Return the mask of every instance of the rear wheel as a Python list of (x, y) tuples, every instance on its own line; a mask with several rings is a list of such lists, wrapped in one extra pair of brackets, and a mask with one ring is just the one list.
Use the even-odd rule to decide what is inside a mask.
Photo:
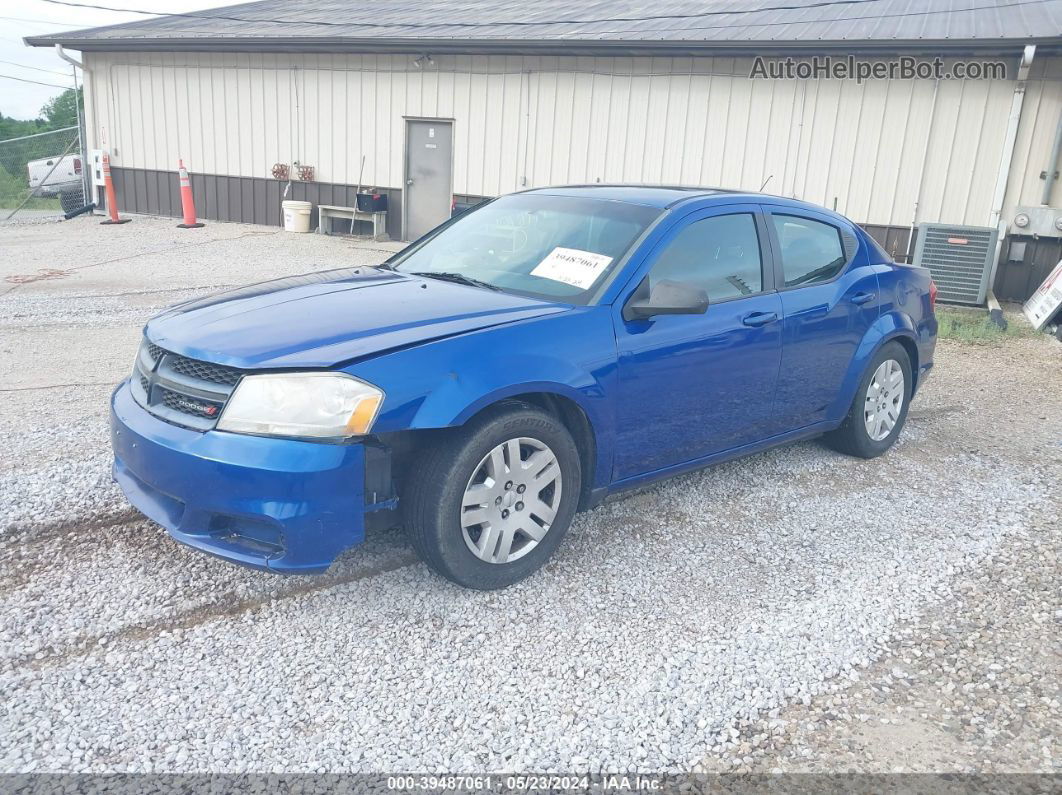
[(837, 451), (864, 458), (872, 458), (881, 455), (895, 443), (905, 423), (913, 385), (911, 365), (907, 352), (900, 343), (892, 342), (882, 347), (870, 363), (858, 389), (848, 414), (840, 427), (825, 436), (825, 441)]
[(434, 571), (463, 586), (484, 590), (506, 587), (526, 577), (542, 566), (561, 542), (575, 513), (581, 488), (580, 456), (571, 435), (557, 418), (535, 407), (515, 402), (493, 409), (428, 449), (410, 471), (405, 498), (407, 531), (418, 553)]

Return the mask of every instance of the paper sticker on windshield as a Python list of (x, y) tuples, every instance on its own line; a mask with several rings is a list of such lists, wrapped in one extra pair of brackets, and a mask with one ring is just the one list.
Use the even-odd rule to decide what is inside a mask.
[(612, 257), (575, 249), (557, 247), (531, 271), (532, 275), (560, 282), (585, 290), (591, 286), (612, 261)]

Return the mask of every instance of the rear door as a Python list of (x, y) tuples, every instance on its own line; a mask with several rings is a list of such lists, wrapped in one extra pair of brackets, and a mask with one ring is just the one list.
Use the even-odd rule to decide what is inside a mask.
[[(757, 205), (733, 205), (694, 212), (678, 220), (647, 258), (648, 266), (628, 284), (613, 309), (619, 355), (616, 448), (613, 480), (620, 481), (688, 462), (763, 438), (767, 434), (781, 355), (781, 304), (774, 287), (767, 231)], [(705, 314), (669, 315), (626, 321), (621, 310), (642, 279), (678, 281), (706, 289), (710, 304)]]
[(880, 313), (880, 293), (875, 269), (868, 265), (853, 228), (835, 217), (810, 210), (764, 206), (776, 262), (776, 276), (784, 319), (782, 361), (775, 403), (776, 432), (787, 432), (829, 419), (828, 410), (836, 399), (857, 348)]

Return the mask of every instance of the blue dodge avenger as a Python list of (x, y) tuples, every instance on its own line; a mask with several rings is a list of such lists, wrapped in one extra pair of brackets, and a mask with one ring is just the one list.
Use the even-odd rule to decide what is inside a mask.
[(319, 573), (364, 538), (367, 527), (403, 525), (418, 553), (433, 570), (463, 586), (490, 590), (518, 582), (543, 565), (562, 542), (575, 514), (624, 489), (819, 434), (835, 449), (867, 459), (886, 452), (902, 430), (912, 397), (931, 368), (936, 334), (935, 287), (925, 269), (896, 264), (865, 232), (841, 216), (811, 204), (776, 197), (705, 189), (586, 186), (533, 190), (496, 199), (454, 218), (379, 266), (331, 270), (247, 287), (174, 307), (148, 322), (132, 374), (111, 397), (114, 476), (132, 503), (184, 543), (234, 562), (282, 573)]

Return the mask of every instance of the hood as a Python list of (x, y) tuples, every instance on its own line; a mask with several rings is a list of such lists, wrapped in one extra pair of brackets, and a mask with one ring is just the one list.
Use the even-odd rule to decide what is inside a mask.
[(268, 282), (177, 305), (151, 320), (146, 327), (147, 338), (166, 349), (188, 357), (241, 368), (325, 367), (395, 349), (510, 322), (566, 311), (570, 306), (368, 267), (361, 267), (316, 273)]

